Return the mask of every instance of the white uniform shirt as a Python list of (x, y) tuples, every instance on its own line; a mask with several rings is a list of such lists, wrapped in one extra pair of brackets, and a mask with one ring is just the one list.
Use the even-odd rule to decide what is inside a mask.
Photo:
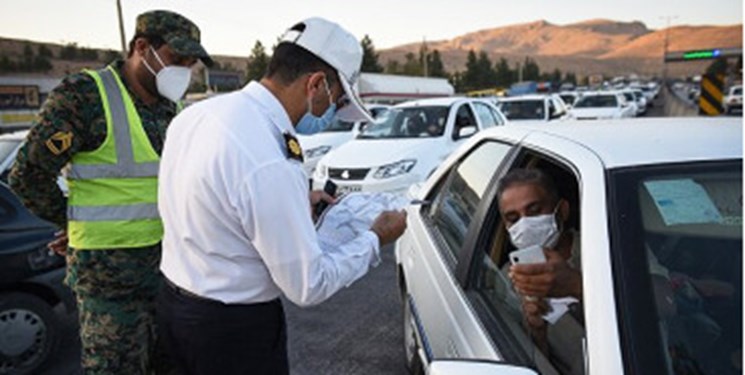
[(180, 113), (169, 126), (160, 166), (158, 204), (165, 230), (162, 255), (161, 269), (167, 278), (180, 287), (198, 295), (228, 303), (249, 303), (264, 302), (276, 298), (282, 293), (294, 303), (302, 306), (321, 302), (365, 274), (370, 266), (380, 263), (378, 237), (370, 230), (330, 252), (323, 252), (319, 247), (310, 212), (308, 179), (300, 162), (287, 158), (283, 132), (295, 134), (290, 119), (278, 100), (262, 84), (251, 82), (241, 90), (194, 104)]

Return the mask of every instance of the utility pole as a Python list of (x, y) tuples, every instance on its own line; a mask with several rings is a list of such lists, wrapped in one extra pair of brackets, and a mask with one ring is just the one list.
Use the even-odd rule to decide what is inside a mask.
[(663, 78), (663, 84), (666, 84), (667, 80), (667, 67), (666, 56), (668, 52), (669, 40), (669, 35), (671, 20), (679, 18), (676, 16), (661, 16), (658, 18), (666, 20), (666, 27), (664, 36), (663, 49), (663, 70), (662, 74)]
[(426, 38), (424, 36), (423, 38), (422, 46), (421, 51), (421, 53), (423, 65), (423, 75), (424, 77), (428, 77), (428, 54), (426, 42)]
[(122, 9), (121, 4), (121, 0), (116, 0), (118, 17), (119, 25), (120, 37), (121, 43), (121, 47), (123, 58), (126, 58), (127, 54), (127, 49), (125, 40), (125, 33), (123, 23)]

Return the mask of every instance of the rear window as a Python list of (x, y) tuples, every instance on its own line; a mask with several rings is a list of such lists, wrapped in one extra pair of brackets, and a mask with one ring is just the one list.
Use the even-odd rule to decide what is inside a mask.
[(576, 103), (575, 108), (589, 108), (618, 107), (618, 101), (616, 95), (593, 95), (591, 96), (586, 96), (582, 98)]
[(500, 108), (503, 114), (510, 120), (521, 120), (536, 119), (541, 120), (545, 119), (545, 109), (543, 100), (525, 100), (521, 101), (506, 101), (500, 102)]

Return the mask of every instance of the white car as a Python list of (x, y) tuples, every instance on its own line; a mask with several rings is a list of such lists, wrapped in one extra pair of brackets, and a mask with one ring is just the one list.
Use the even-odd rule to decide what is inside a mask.
[[(742, 340), (742, 121), (731, 118), (669, 118), (589, 122), (569, 121), (549, 126), (506, 126), (482, 131), (449, 157), (426, 182), (411, 186), (408, 197), (426, 202), (407, 207), (408, 229), (396, 244), (399, 289), (403, 297), (404, 345), (408, 366), (414, 373), (461, 374), (741, 374)], [(515, 168), (539, 168), (555, 180), (560, 195), (568, 200), (571, 213), (566, 225), (574, 229), (581, 248), (582, 301), (570, 303), (569, 310), (547, 327), (548, 347), (537, 348), (525, 327), (520, 295), (515, 292), (507, 274), (509, 253), (514, 250), (499, 213), (496, 186), (502, 175)]]
[(581, 96), (581, 92), (575, 91), (563, 91), (558, 93), (558, 95), (564, 102), (567, 108), (567, 109), (571, 109)]
[(659, 86), (653, 83), (648, 84), (642, 84), (630, 85), (630, 89), (636, 89), (641, 90), (651, 107), (653, 102), (653, 101), (658, 94), (659, 90)]
[[(342, 121), (335, 118), (329, 127), (318, 133), (311, 135), (298, 135), (298, 139), (303, 150), (304, 158), (304, 168), (309, 177), (311, 177), (320, 158), (333, 149), (357, 136), (361, 130), (368, 123), (363, 121), (351, 122)], [(392, 106), (380, 104), (369, 104), (365, 106), (375, 119), (384, 114)]]
[[(17, 154), (22, 146), (28, 134), (28, 130), (20, 130), (0, 135), (0, 181), (7, 183), (8, 181), (8, 176), (16, 158)], [(57, 183), (64, 195), (67, 195), (68, 190), (66, 179), (62, 176), (58, 176)]]
[(640, 114), (642, 109), (641, 105), (633, 91), (629, 89), (623, 89), (618, 92), (625, 97), (628, 105), (631, 109), (632, 117), (636, 117)]
[(582, 98), (579, 99), (569, 113), (569, 118), (581, 120), (616, 119), (634, 117), (635, 110), (621, 93), (614, 91), (599, 91), (597, 92), (588, 92), (583, 94)]
[(498, 107), (511, 124), (523, 124), (533, 122), (546, 122), (564, 118), (567, 113), (567, 108), (564, 102), (559, 96), (554, 94), (546, 95), (531, 94), (512, 97), (501, 98), (498, 103)]
[(14, 162), (19, 149), (20, 149), (28, 133), (28, 130), (22, 130), (0, 135), (0, 181), (7, 182), (7, 176)]
[(638, 106), (637, 115), (638, 116), (646, 114), (648, 108), (650, 103), (647, 99), (643, 92), (639, 89), (630, 89), (634, 96), (636, 100)]
[(503, 116), (495, 106), (483, 99), (450, 97), (418, 100), (397, 105), (390, 109), (381, 121), (370, 124), (354, 139), (331, 151), (318, 162), (313, 178), (314, 188), (322, 187), (329, 178), (338, 185), (338, 192), (365, 191), (383, 191), (403, 194), (411, 184), (422, 181), (458, 146), (478, 131), (505, 123)]
[(742, 92), (742, 85), (735, 85), (730, 88), (727, 95), (723, 99), (723, 104), (725, 113), (730, 114), (736, 111), (742, 112), (743, 95)]

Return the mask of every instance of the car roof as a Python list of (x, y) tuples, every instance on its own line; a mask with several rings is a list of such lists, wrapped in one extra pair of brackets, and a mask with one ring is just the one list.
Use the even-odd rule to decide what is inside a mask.
[(506, 97), (502, 99), (500, 99), (501, 102), (514, 101), (520, 101), (524, 100), (537, 101), (539, 100), (542, 101), (549, 97), (549, 95), (541, 94), (526, 94), (528, 95), (523, 95)]
[(589, 96), (610, 95), (615, 95), (619, 94), (619, 90), (608, 90), (606, 91), (588, 91), (583, 93), (582, 97)]
[[(734, 159), (742, 159), (742, 122), (740, 118), (673, 117), (669, 118), (628, 119), (597, 121), (564, 121), (550, 125), (526, 125), (491, 128), (477, 134), (479, 138), (507, 138), (517, 142), (533, 133), (541, 133), (549, 137), (562, 138), (594, 152), (608, 169), (620, 167), (690, 161)], [(543, 144), (535, 144), (551, 151), (551, 143)], [(529, 137), (527, 143), (534, 144)]]
[(457, 102), (467, 101), (471, 101), (488, 102), (488, 101), (480, 98), (458, 97), (441, 97), (437, 98), (430, 98), (404, 102), (404, 103), (397, 104), (394, 108), (399, 108), (421, 106), (449, 106)]
[(28, 134), (29, 130), (17, 130), (19, 131), (9, 132), (11, 133), (0, 134), (0, 141), (4, 141), (13, 140), (13, 141), (20, 140), (24, 140)]

